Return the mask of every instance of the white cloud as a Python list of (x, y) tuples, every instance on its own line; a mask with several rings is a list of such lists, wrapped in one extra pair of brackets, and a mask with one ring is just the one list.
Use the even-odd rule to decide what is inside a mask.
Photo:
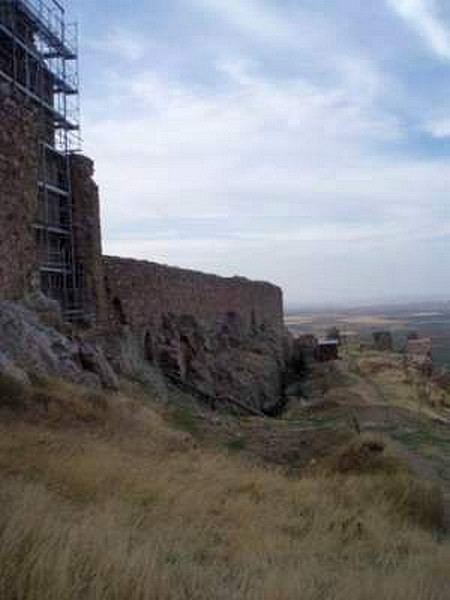
[[(377, 146), (400, 139), (403, 131), (392, 118), (367, 109), (341, 90), (320, 89), (301, 81), (292, 81), (281, 88), (271, 81), (246, 72), (238, 80), (232, 75), (231, 88), (224, 92), (192, 90), (157, 77), (154, 73), (145, 73), (126, 82), (115, 80), (108, 96), (136, 109), (141, 115), (115, 120), (99, 120), (86, 126), (90, 150), (96, 157), (106, 220), (110, 227), (119, 228), (146, 218), (229, 216), (237, 219), (246, 215), (304, 217), (314, 221), (296, 232), (273, 230), (262, 234), (267, 243), (328, 241), (342, 243), (354, 241), (362, 243), (391, 239), (423, 239), (429, 230), (432, 236), (443, 235), (433, 222), (433, 214), (447, 204), (450, 172), (445, 161), (422, 161), (378, 156)], [(338, 222), (350, 215), (359, 216), (353, 225), (339, 226)], [(243, 232), (240, 239), (255, 242), (254, 234)]]
[(149, 41), (138, 35), (121, 27), (115, 27), (104, 37), (100, 40), (90, 40), (89, 46), (101, 52), (116, 56), (122, 59), (132, 62), (141, 60), (146, 54), (149, 48)]
[(438, 139), (443, 139), (450, 138), (450, 117), (443, 117), (445, 118), (433, 119), (427, 122), (423, 129), (434, 137)]
[[(306, 62), (316, 66), (319, 70), (327, 70), (339, 79), (346, 88), (366, 101), (370, 101), (385, 92), (387, 86), (392, 87), (392, 83), (378, 67), (374, 60), (367, 55), (363, 46), (353, 47), (348, 39), (343, 40), (342, 33), (337, 26), (326, 19), (324, 12), (315, 12), (302, 10), (301, 3), (297, 3), (295, 9), (288, 9), (285, 5), (281, 11), (276, 3), (271, 3), (266, 0), (185, 0), (203, 10), (208, 10), (217, 16), (220, 23), (240, 32), (246, 40), (253, 41), (260, 46), (267, 43), (276, 50), (280, 50), (290, 53), (292, 61)], [(230, 70), (237, 67), (228, 64)]]
[[(106, 208), (108, 217), (115, 219), (127, 218), (131, 214), (149, 215), (288, 214), (301, 214), (327, 210), (338, 195), (349, 194), (348, 201), (366, 187), (376, 185), (366, 180), (372, 178), (373, 168), (365, 162), (364, 154), (371, 146), (397, 139), (402, 134), (395, 120), (367, 109), (341, 89), (320, 89), (301, 80), (286, 81), (283, 87), (268, 79), (246, 72), (243, 84), (231, 76), (229, 89), (222, 92), (191, 89), (169, 82), (148, 71), (126, 81), (114, 80), (108, 96), (130, 108), (131, 117), (121, 120), (96, 120), (85, 127), (91, 152), (97, 157), (102, 187), (111, 199)], [(311, 206), (310, 198), (321, 195), (323, 199)], [(107, 115), (106, 99), (102, 99), (102, 107)], [(359, 170), (354, 169), (356, 159)]]
[(301, 41), (299, 34), (300, 19), (296, 24), (281, 16), (279, 12), (270, 8), (267, 3), (261, 0), (189, 0), (202, 10), (209, 10), (229, 25), (239, 30), (245, 34), (269, 42), (286, 45), (298, 45)]
[(388, 4), (423, 38), (437, 55), (443, 59), (450, 60), (450, 31), (446, 24), (440, 20), (436, 2), (435, 0), (387, 0)]

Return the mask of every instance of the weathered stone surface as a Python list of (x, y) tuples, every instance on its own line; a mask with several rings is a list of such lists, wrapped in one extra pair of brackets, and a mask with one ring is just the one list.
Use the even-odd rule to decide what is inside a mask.
[(8, 95), (0, 95), (0, 272), (0, 298), (16, 299), (22, 297), (36, 268), (36, 254), (34, 236), (32, 225), (37, 215), (38, 189), (38, 134), (34, 110), (26, 103)]
[(284, 331), (283, 320), (283, 303), (281, 289), (268, 283), (251, 281), (240, 277), (228, 278), (149, 262), (111, 257), (104, 257), (103, 261), (108, 307), (108, 326), (129, 325), (133, 327), (147, 327), (151, 321), (156, 325), (161, 322), (165, 315), (187, 315), (209, 324), (222, 320), (228, 315), (227, 320), (223, 324), (225, 335), (250, 335), (253, 329), (269, 327), (280, 332)]
[(71, 156), (70, 161), (71, 184), (73, 213), (73, 228), (76, 263), (81, 266), (83, 274), (84, 300), (84, 308), (86, 316), (95, 322), (102, 322), (105, 316), (105, 293), (103, 271), (100, 213), (99, 191), (94, 179), (94, 162), (86, 156), (76, 154)]
[[(282, 295), (280, 288), (267, 283), (250, 281), (240, 277), (227, 278), (141, 261), (104, 257), (104, 266), (108, 312), (108, 334), (105, 338), (105, 349), (117, 370), (130, 376), (135, 368), (142, 370), (142, 362), (158, 368), (168, 377), (186, 384), (219, 400), (231, 396), (243, 400), (259, 409), (269, 409), (278, 402), (282, 391), (286, 356), (291, 346), (284, 330)], [(127, 344), (122, 343), (125, 335), (128, 340)], [(120, 341), (113, 343), (114, 336)]]
[(102, 351), (97, 347), (84, 341), (80, 341), (78, 347), (78, 353), (79, 359), (84, 370), (88, 371), (97, 375), (100, 379), (102, 385), (107, 388), (114, 389), (118, 388), (119, 382), (118, 378)]
[(29, 384), (30, 380), (27, 374), (23, 370), (19, 368), (9, 359), (8, 359), (4, 353), (0, 351), (0, 375), (5, 375), (14, 379), (21, 383), (25, 384)]
[(230, 397), (240, 400), (258, 409), (269, 410), (278, 403), (283, 390), (283, 379), (285, 367), (285, 359), (278, 332), (267, 329), (253, 332), (251, 336), (236, 324), (236, 317), (232, 319), (232, 325), (219, 319), (215, 324), (209, 324), (187, 315), (178, 316), (171, 314), (165, 316), (158, 325), (142, 330), (133, 329), (128, 326), (104, 337), (103, 345), (109, 360), (117, 372), (124, 376), (145, 381), (153, 379), (155, 370), (162, 372), (171, 381), (184, 384), (225, 404)]
[(74, 339), (70, 339), (53, 328), (42, 323), (37, 315), (22, 305), (5, 301), (0, 303), (0, 368), (21, 379), (20, 371), (29, 375), (46, 377), (50, 376), (61, 377), (78, 384), (93, 385), (103, 385), (109, 387), (117, 387), (118, 380), (100, 349), (93, 345)]
[(431, 338), (418, 338), (416, 339), (408, 339), (405, 351), (408, 361), (423, 373), (426, 377), (432, 377), (434, 369), (433, 352), (433, 346)]
[(157, 397), (163, 400), (168, 400), (167, 387), (162, 371), (155, 362), (149, 360), (146, 354), (145, 349), (144, 342), (140, 336), (125, 327), (122, 331), (108, 332), (104, 332), (97, 338), (103, 350), (108, 363), (112, 366), (114, 372), (124, 378), (134, 380), (157, 392)]
[(49, 314), (53, 315), (55, 319), (60, 320), (62, 319), (61, 306), (57, 301), (46, 296), (39, 290), (34, 290), (25, 296), (24, 301), (25, 306), (31, 310), (37, 313)]
[[(38, 221), (42, 221), (39, 208), (39, 162), (42, 170), (42, 147), (40, 143), (45, 136), (42, 130), (43, 122), (35, 106), (18, 92), (0, 95), (0, 299), (19, 300), (31, 292), (36, 292), (32, 281), (40, 281), (39, 268), (39, 249), (36, 242), (36, 231), (34, 227)], [(83, 279), (84, 309), (87, 318), (92, 322), (99, 320), (104, 309), (104, 285), (101, 255), (101, 232), (98, 189), (93, 179), (93, 163), (89, 158), (75, 154), (70, 161), (73, 238), (75, 254), (73, 260), (75, 271)], [(32, 310), (45, 311), (35, 302)], [(34, 301), (42, 302), (35, 293)], [(51, 184), (58, 184), (50, 179)]]

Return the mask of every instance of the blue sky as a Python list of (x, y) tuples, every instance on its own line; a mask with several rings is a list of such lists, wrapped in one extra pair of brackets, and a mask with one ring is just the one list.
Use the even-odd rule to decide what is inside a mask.
[(287, 306), (450, 296), (450, 3), (443, 0), (234, 0), (68, 0), (70, 15), (80, 22), (83, 134), (85, 151), (95, 159), (101, 192), (106, 252), (231, 275), (236, 274), (273, 281), (284, 288)]

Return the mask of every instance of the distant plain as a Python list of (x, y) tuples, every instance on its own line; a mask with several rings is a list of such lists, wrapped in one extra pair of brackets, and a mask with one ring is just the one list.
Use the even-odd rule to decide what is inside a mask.
[(319, 335), (325, 334), (328, 328), (336, 326), (343, 332), (360, 334), (361, 341), (369, 341), (373, 332), (381, 330), (388, 330), (392, 332), (397, 350), (401, 350), (404, 345), (408, 333), (414, 331), (421, 337), (430, 337), (433, 342), (433, 357), (437, 367), (450, 369), (450, 302), (434, 303), (356, 308), (352, 309), (320, 310), (307, 312), (289, 312), (285, 318), (286, 324), (293, 334), (312, 333)]

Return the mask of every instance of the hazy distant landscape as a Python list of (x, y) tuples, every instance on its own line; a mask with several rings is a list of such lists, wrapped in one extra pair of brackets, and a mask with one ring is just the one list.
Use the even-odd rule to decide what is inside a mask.
[(329, 328), (336, 325), (344, 332), (356, 332), (360, 334), (362, 341), (369, 340), (373, 332), (379, 330), (388, 330), (392, 332), (397, 350), (401, 349), (404, 343), (408, 332), (416, 331), (420, 337), (430, 337), (433, 342), (433, 355), (436, 366), (450, 369), (450, 302), (388, 306), (380, 306), (331, 311), (321, 310), (306, 312), (292, 312), (287, 314), (286, 323), (293, 334), (314, 333), (321, 335)]

